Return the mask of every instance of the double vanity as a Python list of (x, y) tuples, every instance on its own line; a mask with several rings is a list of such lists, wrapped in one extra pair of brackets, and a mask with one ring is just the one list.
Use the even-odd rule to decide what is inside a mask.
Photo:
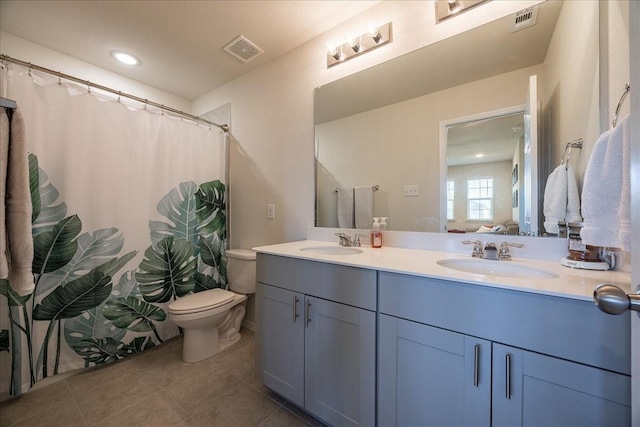
[(597, 272), (564, 268), (559, 262), (524, 259), (514, 254), (513, 261), (494, 261), (471, 258), (471, 254), (393, 247), (341, 247), (334, 241), (306, 240), (258, 248), (256, 304), (256, 371), (266, 386), (324, 422), (338, 426), (454, 426), (458, 425), (509, 426), (630, 425), (630, 313), (614, 316), (601, 313), (592, 302), (593, 288), (599, 283), (608, 281), (629, 290), (628, 275), (617, 272)]

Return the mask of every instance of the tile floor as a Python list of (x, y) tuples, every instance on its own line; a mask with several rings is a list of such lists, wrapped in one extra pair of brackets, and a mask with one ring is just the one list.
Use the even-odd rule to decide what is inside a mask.
[(40, 386), (21, 396), (0, 403), (0, 423), (1, 427), (20, 426), (144, 426), (164, 427), (211, 426), (239, 427), (260, 426), (324, 426), (314, 419), (263, 386), (254, 378), (254, 333), (243, 328), (241, 342), (204, 361), (188, 364), (181, 360), (182, 338), (175, 338), (154, 349), (109, 365), (80, 371), (44, 386)]

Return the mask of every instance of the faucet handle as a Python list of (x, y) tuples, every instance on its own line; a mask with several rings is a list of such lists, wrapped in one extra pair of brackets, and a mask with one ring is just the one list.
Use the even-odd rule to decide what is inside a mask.
[(364, 238), (368, 236), (366, 234), (362, 234), (356, 233), (353, 238), (352, 241), (352, 246), (359, 247), (361, 246), (360, 238)]
[(339, 237), (339, 245), (342, 246), (350, 246), (351, 242), (349, 236), (342, 232), (333, 233), (335, 234), (335, 236)]
[(524, 247), (524, 244), (517, 243), (503, 242), (500, 244), (499, 253), (499, 259), (502, 260), (511, 260), (511, 256), (510, 254), (509, 247), (513, 247), (520, 248)]
[(478, 258), (482, 258), (484, 253), (483, 247), (482, 246), (482, 242), (479, 240), (473, 240), (475, 241), (467, 240), (463, 240), (462, 243), (465, 244), (473, 244), (474, 246), (472, 252), (472, 257)]

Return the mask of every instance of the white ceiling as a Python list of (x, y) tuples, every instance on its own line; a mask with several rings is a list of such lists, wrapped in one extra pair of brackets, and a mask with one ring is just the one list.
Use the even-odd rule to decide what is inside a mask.
[[(273, 0), (251, 1), (232, 0), (222, 1), (141, 1), (46, 1), (2, 0), (0, 4), (0, 30), (173, 94), (188, 100), (193, 100), (253, 69), (275, 59), (378, 3), (378, 1), (285, 1)], [(223, 51), (223, 47), (241, 34), (263, 50), (263, 54), (246, 64)], [(142, 62), (141, 66), (124, 66), (115, 62), (110, 55), (111, 50), (122, 50), (135, 54)], [(26, 61), (30, 58), (16, 58)]]

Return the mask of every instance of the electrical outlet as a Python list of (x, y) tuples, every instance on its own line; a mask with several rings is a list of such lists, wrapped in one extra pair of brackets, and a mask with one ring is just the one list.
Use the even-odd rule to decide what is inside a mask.
[(275, 205), (273, 204), (267, 204), (267, 219), (275, 219)]
[(404, 188), (404, 197), (412, 197), (419, 196), (419, 186), (417, 185), (405, 185)]

